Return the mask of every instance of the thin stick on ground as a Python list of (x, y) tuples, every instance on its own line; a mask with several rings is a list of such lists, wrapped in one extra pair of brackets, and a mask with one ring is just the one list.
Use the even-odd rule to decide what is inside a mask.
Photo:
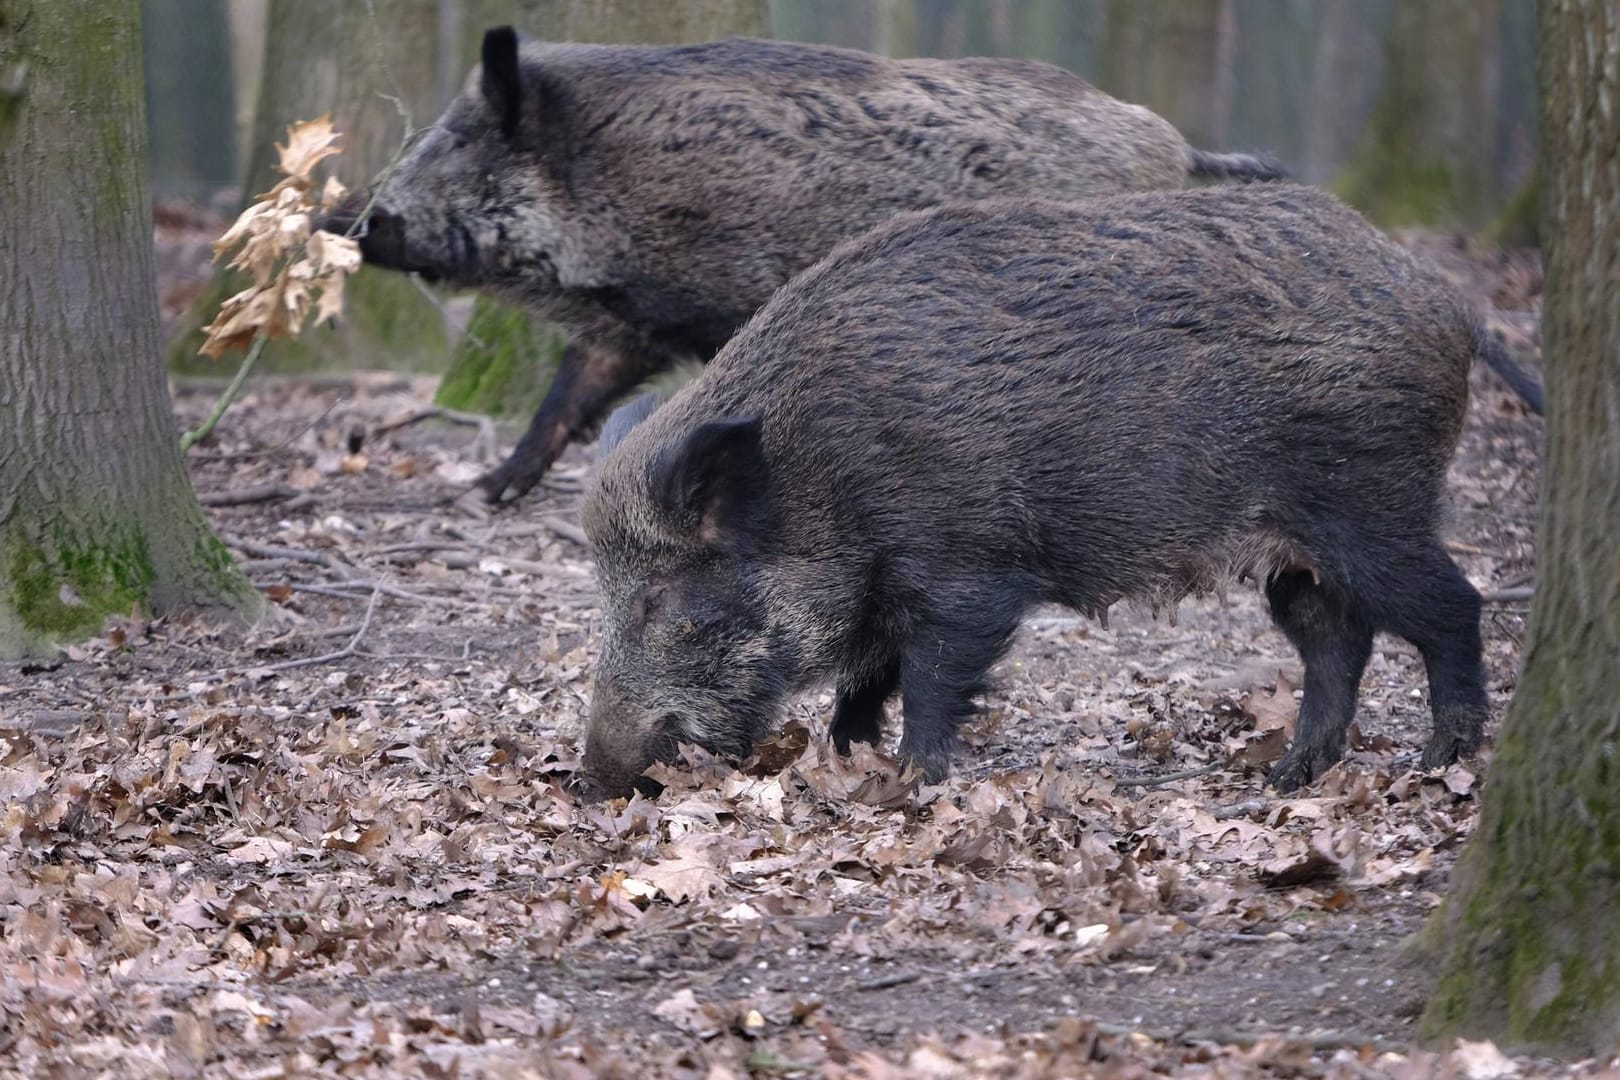
[(1197, 777), (1212, 773), (1226, 767), (1226, 761), (1217, 761), (1195, 768), (1154, 776), (1119, 778), (1114, 781), (1116, 787), (1151, 787)]
[(498, 449), (498, 436), (492, 420), (487, 417), (438, 406), (429, 406), (414, 411), (402, 417), (375, 425), (369, 431), (367, 437), (368, 441), (411, 425), (431, 419), (442, 419), (459, 425), (476, 427), (479, 431), (474, 440), (474, 457), (482, 460)]
[(238, 461), (273, 456), (290, 445), (326, 418), (337, 406), (350, 400), (351, 394), (346, 391), (326, 405), (314, 418), (276, 445), (260, 450), (223, 453), (199, 453), (192, 455), (194, 460), (203, 461)]
[(198, 500), (201, 505), (209, 507), (230, 507), (277, 501), (294, 498), (301, 494), (298, 490), (287, 485), (278, 483), (269, 483), (246, 488), (213, 492), (198, 493)]
[(300, 658), (252, 668), (250, 674), (261, 677), (292, 669), (334, 662), (356, 656), (359, 644), (370, 628), (378, 602), (383, 593), (382, 587), (378, 586), (372, 591), (366, 610), (359, 626), (343, 649), (313, 657)]

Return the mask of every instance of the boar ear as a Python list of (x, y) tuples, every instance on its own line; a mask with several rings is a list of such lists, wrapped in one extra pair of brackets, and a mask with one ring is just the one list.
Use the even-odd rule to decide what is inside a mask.
[(484, 97), (499, 118), (503, 134), (509, 138), (515, 131), (521, 114), (522, 91), (518, 52), (518, 37), (512, 26), (501, 26), (487, 30), (483, 40), (481, 61), (482, 65), (481, 90)]
[(770, 507), (768, 465), (761, 437), (761, 422), (756, 418), (708, 422), (693, 430), (681, 444), (665, 452), (654, 464), (651, 479), (653, 497), (667, 517), (681, 529), (691, 531), (706, 545), (733, 552), (745, 549), (767, 529)]

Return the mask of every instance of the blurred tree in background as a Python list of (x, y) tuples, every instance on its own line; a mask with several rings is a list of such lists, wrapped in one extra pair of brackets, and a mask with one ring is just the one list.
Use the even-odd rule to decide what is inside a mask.
[[(1512, 243), (1533, 239), (1535, 121), (1533, 88), (1534, 0), (343, 0), (228, 0), (221, 4), (144, 0), (152, 119), (152, 164), (163, 192), (204, 196), (229, 176), (241, 197), (268, 187), (270, 149), (289, 122), (332, 110), (347, 147), (335, 167), (350, 186), (360, 186), (389, 161), (403, 132), (401, 105), (418, 128), (432, 122), (475, 64), (484, 28), (509, 21), (537, 38), (591, 41), (687, 42), (747, 33), (831, 43), (897, 55), (1021, 55), (1062, 64), (1117, 95), (1155, 108), (1204, 148), (1270, 151), (1303, 180), (1330, 185), (1385, 224), (1422, 224), (1475, 231)], [(561, 344), (556, 332), (494, 302), (459, 300), (447, 308), (409, 278), (366, 271), (353, 283), (354, 303), (338, 332), (320, 330), (267, 350), (267, 363), (285, 370), (322, 366), (442, 369), (457, 349), (440, 397), (445, 404), (521, 417), (533, 410)], [(171, 359), (195, 371), (196, 329), (237, 283), (220, 274), (171, 349)], [(5, 118), (5, 72), (0, 72), (0, 122)], [(251, 128), (232, 117), (251, 109)]]
[(148, 157), (152, 193), (156, 199), (183, 198), (207, 203), (211, 195), (238, 182), (237, 155), (237, 120), (229, 7), (221, 4), (196, 4), (181, 0), (143, 0), (141, 7), (146, 114), (167, 119), (149, 124)]
[[(287, 124), (329, 113), (342, 137), (343, 154), (333, 159), (330, 170), (351, 188), (362, 187), (387, 164), (400, 147), (408, 127), (431, 125), (440, 110), (436, 58), (441, 12), (438, 0), (361, 0), (333, 4), (323, 0), (269, 0), (262, 71), (250, 135), (242, 196), (245, 203), (274, 185), (274, 143), (285, 140)], [(441, 370), (450, 345), (444, 315), (435, 297), (410, 277), (367, 268), (350, 281), (344, 319), (335, 331), (319, 330), (268, 345), (260, 364), (281, 371), (341, 367), (379, 367), (410, 370)], [(222, 300), (245, 286), (244, 276), (221, 268), (197, 300), (169, 350), (170, 364), (190, 371), (216, 366), (196, 357), (202, 326), (209, 322)], [(147, 39), (167, 33), (163, 27), (147, 26)]]

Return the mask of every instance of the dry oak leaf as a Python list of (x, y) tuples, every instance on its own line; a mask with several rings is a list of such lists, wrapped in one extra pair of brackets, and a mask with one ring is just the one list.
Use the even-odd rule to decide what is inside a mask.
[(692, 897), (705, 898), (724, 884), (724, 878), (715, 868), (704, 863), (681, 858), (666, 858), (655, 864), (644, 865), (639, 872), (640, 879), (654, 886), (671, 900), (678, 903)]
[(334, 130), (329, 112), (314, 120), (289, 125), (287, 145), (275, 144), (279, 158), (278, 169), (289, 176), (306, 179), (315, 164), (327, 157), (342, 152), (335, 144), (340, 135)]

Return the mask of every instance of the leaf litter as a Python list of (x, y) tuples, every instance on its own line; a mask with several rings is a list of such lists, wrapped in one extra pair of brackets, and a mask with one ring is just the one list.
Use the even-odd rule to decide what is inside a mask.
[[(841, 760), (826, 743), (827, 694), (795, 703), (781, 731), (740, 768), (697, 752), (659, 771), (661, 796), (589, 805), (572, 794), (598, 620), (590, 562), (574, 521), (588, 455), (573, 450), (531, 511), (491, 515), (460, 495), (492, 449), (453, 426), (397, 422), (424, 410), (432, 380), (360, 374), (327, 387), (264, 380), (192, 463), (218, 530), (274, 604), (274, 618), (250, 632), (135, 613), (51, 662), (1, 667), (0, 1062), (19, 1073), (670, 1076), (1533, 1075), (1547, 1066), (1467, 1043), (1440, 1055), (1407, 1046), (1427, 984), (1407, 942), (1445, 891), (1447, 873), (1475, 821), (1483, 760), (1428, 775), (1412, 771), (1428, 728), (1420, 661), (1405, 645), (1379, 640), (1348, 759), (1297, 798), (1265, 791), (1262, 778), (1297, 717), (1298, 663), (1250, 593), (1186, 604), (1175, 626), (1116, 610), (1106, 631), (1065, 611), (1039, 612), (1020, 636), (946, 784), (922, 785), (871, 749)], [(1454, 475), (1453, 549), (1474, 581), (1489, 590), (1532, 572), (1537, 424), (1483, 383)], [(1525, 612), (1498, 605), (1485, 619), (1493, 710), (1511, 693)], [(206, 401), (182, 391), (182, 420), (205, 412)]]

